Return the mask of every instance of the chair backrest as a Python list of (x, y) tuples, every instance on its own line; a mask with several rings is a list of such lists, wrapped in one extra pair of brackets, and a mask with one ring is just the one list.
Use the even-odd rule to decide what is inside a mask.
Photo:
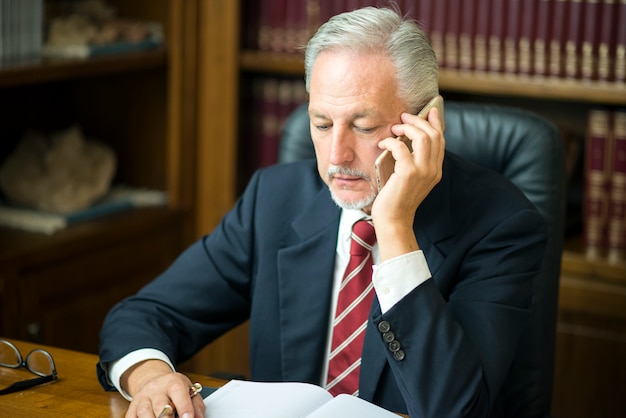
[[(448, 101), (445, 106), (446, 130), (446, 148), (472, 162), (499, 172), (520, 188), (546, 219), (549, 229), (549, 237), (541, 272), (534, 280), (531, 319), (518, 347), (514, 363), (504, 383), (499, 398), (501, 402), (496, 407), (499, 416), (545, 417), (549, 415), (552, 394), (558, 291), (564, 230), (566, 179), (564, 149), (560, 133), (554, 125), (539, 115), (523, 110), (504, 106)], [(316, 157), (311, 140), (306, 102), (294, 111), (285, 124), (279, 148), (279, 163)]]

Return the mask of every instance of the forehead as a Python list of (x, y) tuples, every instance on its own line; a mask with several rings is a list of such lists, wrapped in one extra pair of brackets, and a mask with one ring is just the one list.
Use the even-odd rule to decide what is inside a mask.
[(397, 85), (395, 68), (388, 57), (380, 53), (359, 53), (341, 50), (321, 53), (316, 60), (311, 75), (309, 96), (310, 100), (310, 111), (312, 115), (342, 110), (343, 111), (375, 113), (391, 107), (396, 109), (401, 102), (397, 94)]

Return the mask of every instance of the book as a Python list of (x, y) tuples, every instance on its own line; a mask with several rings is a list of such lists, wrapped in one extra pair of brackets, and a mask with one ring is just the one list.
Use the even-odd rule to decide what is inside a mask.
[(589, 259), (597, 259), (603, 256), (606, 249), (606, 234), (608, 211), (608, 185), (610, 177), (610, 165), (609, 161), (610, 149), (610, 118), (611, 110), (604, 108), (594, 108), (589, 111), (585, 148), (584, 185), (584, 239), (586, 255)]
[(505, 35), (505, 27), (504, 23), (505, 15), (505, 3), (500, 0), (491, 0), (491, 10), (492, 10), (489, 29), (488, 54), (488, 71), (495, 73), (503, 72), (503, 42)]
[(614, 263), (626, 261), (626, 109), (613, 110), (611, 150), (610, 154), (612, 159), (609, 200), (609, 215), (607, 231), (608, 235), (607, 240), (607, 256), (609, 263)]
[(560, 78), (563, 74), (564, 47), (566, 32), (566, 28), (565, 21), (567, 18), (566, 12), (567, 8), (567, 0), (554, 0), (552, 12), (552, 22), (550, 36), (549, 50), (548, 63), (549, 61), (548, 74), (552, 77)]
[(539, 17), (536, 12), (537, 0), (528, 0), (522, 2), (520, 10), (520, 30), (518, 46), (518, 73), (525, 75), (530, 75), (532, 71), (533, 57), (533, 47), (535, 43), (536, 30), (535, 26), (539, 19)]
[(583, 2), (582, 0), (569, 0), (569, 5), (565, 46), (565, 78), (570, 78), (574, 79), (579, 77), (580, 73), (580, 58), (581, 54), (580, 50), (582, 33)]
[(615, 43), (613, 37), (615, 9), (615, 0), (603, 0), (602, 2), (600, 15), (600, 30), (598, 42), (598, 47), (597, 78), (602, 81), (609, 81), (613, 78), (611, 62), (611, 54), (615, 47)]
[(532, 71), (535, 76), (542, 77), (547, 75), (547, 61), (550, 29), (552, 14), (552, 0), (538, 0), (536, 15), (537, 16), (534, 41), (533, 50), (533, 66)]
[(614, 81), (618, 83), (622, 83), (626, 82), (626, 0), (616, 0), (616, 13), (617, 19), (615, 40), (616, 44), (615, 46), (613, 70), (614, 76)]
[(600, 0), (586, 0), (584, 3), (584, 17), (582, 27), (582, 39), (580, 65), (580, 74), (581, 78), (589, 80), (593, 79), (597, 79), (597, 65), (599, 54), (599, 36), (601, 28), (598, 25), (598, 19), (601, 17), (600, 12)]
[(396, 414), (355, 396), (342, 394), (334, 397), (327, 391), (321, 387), (310, 383), (292, 382), (258, 382), (238, 380), (232, 380), (223, 386), (204, 398), (205, 409), (205, 418), (317, 418), (340, 417), (377, 418), (399, 418)]
[(519, 41), (521, 36), (520, 29), (520, 16), (522, 11), (521, 6), (521, 0), (510, 0), (507, 2), (506, 21), (506, 25), (504, 41), (504, 72), (510, 75), (518, 73), (519, 57)]
[(488, 56), (489, 28), (490, 28), (489, 23), (492, 16), (491, 0), (477, 0), (473, 43), (474, 47), (473, 55), (473, 67), (476, 72), (485, 72), (488, 67)]

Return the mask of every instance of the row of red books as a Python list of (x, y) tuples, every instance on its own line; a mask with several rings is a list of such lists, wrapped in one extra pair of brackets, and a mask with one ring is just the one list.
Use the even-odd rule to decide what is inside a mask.
[[(418, 20), (430, 38), (443, 68), (471, 71), (529, 75), (622, 82), (626, 81), (626, 0), (396, 0), (396, 4), (404, 14)], [(244, 18), (243, 46), (248, 49), (300, 54), (307, 41), (316, 28), (335, 14), (365, 6), (381, 4), (379, 0), (261, 0), (243, 2)]]
[(585, 249), (589, 259), (605, 258), (612, 263), (626, 261), (626, 109), (594, 108), (589, 111), (585, 144), (584, 223)]
[(307, 100), (303, 77), (291, 78), (281, 78), (266, 76), (257, 76), (244, 80), (242, 86), (242, 112), (250, 117), (241, 121), (240, 132), (240, 167), (243, 167), (241, 183), (245, 184), (250, 175), (258, 168), (268, 166), (277, 163), (279, 143), (285, 121), (295, 108)]

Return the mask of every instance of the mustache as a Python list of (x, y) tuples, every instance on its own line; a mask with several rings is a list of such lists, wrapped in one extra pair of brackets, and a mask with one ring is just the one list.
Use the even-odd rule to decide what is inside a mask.
[(360, 170), (352, 168), (331, 165), (327, 171), (327, 176), (329, 180), (336, 175), (342, 175), (353, 176), (361, 178), (369, 182), (370, 178), (366, 173)]

